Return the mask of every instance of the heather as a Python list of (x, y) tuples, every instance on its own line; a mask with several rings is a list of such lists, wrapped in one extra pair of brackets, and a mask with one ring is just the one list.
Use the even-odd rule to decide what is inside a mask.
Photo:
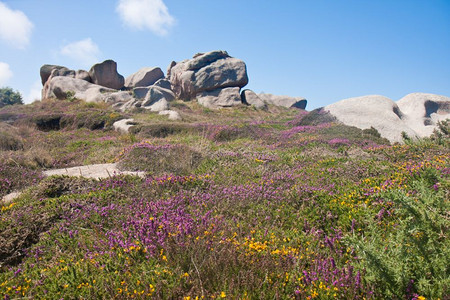
[[(361, 130), (341, 124), (322, 111), (309, 112), (270, 106), (266, 112), (246, 107), (216, 111), (203, 108), (193, 103), (175, 102), (174, 108), (183, 114), (184, 121), (168, 121), (165, 117), (138, 110), (123, 116), (105, 107), (74, 101), (63, 101), (50, 104), (42, 103), (0, 109), (0, 118), (20, 129), (14, 132), (5, 130), (17, 146), (0, 148), (0, 195), (19, 189), (26, 190), (22, 196), (10, 203), (2, 205), (0, 219), (0, 295), (6, 299), (24, 298), (185, 299), (205, 298), (256, 299), (448, 299), (450, 285), (449, 198), (449, 163), (448, 136), (443, 129), (432, 138), (392, 145), (373, 129)], [(146, 177), (112, 175), (108, 179), (94, 180), (58, 176), (43, 178), (41, 171), (45, 169), (115, 161), (125, 170), (145, 170)], [(132, 116), (141, 124), (130, 134), (117, 133), (109, 128), (112, 119)], [(89, 123), (102, 126), (79, 125), (78, 113), (90, 116)], [(62, 116), (56, 125), (43, 126), (35, 120), (55, 120), (54, 115)]]

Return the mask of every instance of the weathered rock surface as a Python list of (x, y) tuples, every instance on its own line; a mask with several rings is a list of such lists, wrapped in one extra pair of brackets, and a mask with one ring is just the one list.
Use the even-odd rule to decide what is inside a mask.
[(118, 90), (124, 87), (124, 77), (117, 72), (117, 63), (112, 60), (105, 60), (104, 62), (96, 64), (90, 68), (89, 74), (91, 78), (93, 83), (99, 85), (109, 88)]
[(152, 85), (161, 87), (165, 89), (171, 90), (171, 84), (169, 80), (165, 78), (162, 78), (158, 80)]
[(44, 85), (47, 81), (51, 74), (53, 70), (65, 69), (68, 70), (67, 68), (63, 66), (46, 64), (40, 68), (40, 74), (42, 85)]
[(76, 72), (75, 70), (71, 70), (66, 68), (61, 68), (59, 69), (53, 69), (47, 81), (50, 79), (54, 78), (52, 77), (62, 76), (74, 78), (76, 77)]
[(401, 111), (396, 103), (390, 99), (386, 97), (378, 95), (371, 95), (346, 99), (327, 106), (324, 109), (328, 111), (344, 124), (357, 127), (361, 129), (366, 129), (372, 127), (378, 130), (382, 137), (386, 138), (392, 142), (402, 142), (402, 132), (406, 132), (410, 137), (414, 137), (418, 136), (417, 132), (408, 126), (403, 120), (405, 116)]
[(123, 119), (113, 123), (113, 126), (114, 130), (120, 132), (125, 133), (129, 133), (129, 129), (137, 124), (134, 120), (135, 119)]
[(75, 78), (84, 80), (90, 82), (92, 82), (92, 80), (89, 74), (90, 73), (84, 70), (77, 70), (75, 74)]
[(431, 136), (438, 122), (446, 119), (450, 119), (450, 97), (432, 94), (420, 93), (411, 93), (397, 101), (397, 105), (404, 115), (403, 119), (405, 123), (417, 133), (419, 137)]
[(254, 92), (252, 90), (246, 89), (241, 92), (241, 95), (242, 103), (249, 105), (251, 105), (259, 109), (263, 109), (267, 108), (267, 106), (265, 102)]
[(157, 114), (162, 115), (167, 115), (169, 120), (180, 120), (182, 119), (180, 115), (177, 111), (169, 110), (163, 110), (165, 111), (161, 111)]
[(125, 91), (117, 91), (119, 92), (105, 93), (101, 94), (102, 101), (114, 105), (118, 105), (123, 104), (133, 99), (132, 95), (129, 92)]
[(197, 94), (207, 91), (213, 91), (219, 89), (231, 87), (244, 87), (248, 82), (247, 70), (245, 63), (241, 60), (229, 56), (226, 51), (214, 51), (206, 53), (201, 53), (194, 55), (193, 59), (187, 60), (177, 63), (172, 62), (168, 70), (168, 75), (173, 90), (177, 98), (188, 100), (196, 97)]
[(91, 178), (99, 179), (104, 178), (108, 178), (115, 175), (119, 175), (123, 174), (128, 175), (136, 175), (141, 177), (145, 177), (145, 172), (139, 172), (121, 171), (118, 169), (116, 164), (97, 164), (93, 165), (89, 165), (69, 168), (49, 170), (44, 172), (45, 176), (60, 175), (73, 176)]
[(164, 75), (162, 71), (159, 67), (144, 67), (146, 68), (141, 68), (140, 70), (133, 74), (127, 77), (125, 81), (125, 87), (129, 88), (140, 87), (146, 87), (154, 84), (155, 82), (164, 77)]
[(14, 200), (15, 199), (19, 197), (22, 193), (20, 192), (13, 192), (6, 195), (2, 198), (1, 197), (0, 201), (1, 199), (0, 204), (8, 204)]
[(306, 99), (302, 97), (298, 97), (282, 96), (270, 94), (263, 93), (259, 93), (261, 94), (258, 94), (259, 98), (263, 100), (265, 103), (277, 106), (280, 106), (290, 108), (294, 108), (305, 109), (307, 104), (307, 100)]
[(141, 105), (141, 107), (146, 109), (150, 111), (158, 112), (162, 111), (169, 110), (169, 103), (165, 98), (161, 98), (159, 99), (154, 101), (148, 100), (149, 101), (144, 100)]
[(103, 101), (103, 94), (109, 92), (115, 92), (114, 90), (90, 83), (84, 80), (68, 77), (61, 76), (57, 76), (48, 81), (44, 87), (42, 97), (42, 99), (53, 98), (62, 99), (66, 99), (69, 93), (74, 93), (74, 97), (84, 100), (88, 102), (96, 102)]
[(240, 88), (238, 87), (219, 89), (212, 91), (206, 91), (201, 93), (197, 95), (197, 99), (198, 103), (208, 108), (212, 108), (214, 109), (234, 106), (242, 104), (240, 93), (239, 94)]

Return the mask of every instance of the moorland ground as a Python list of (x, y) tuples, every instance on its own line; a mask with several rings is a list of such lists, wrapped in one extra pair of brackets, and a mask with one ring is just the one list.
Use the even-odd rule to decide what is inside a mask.
[[(102, 104), (93, 104), (71, 99), (71, 101), (45, 101), (23, 106), (8, 106), (0, 109), (0, 197), (17, 190), (25, 191), (20, 197), (2, 205), (0, 215), (0, 296), (5, 299), (32, 298), (128, 299), (133, 298), (187, 299), (206, 298), (283, 299), (381, 299), (448, 299), (450, 292), (449, 185), (449, 147), (448, 126), (430, 138), (392, 145), (373, 129), (362, 130), (340, 124), (327, 114), (320, 111), (309, 112), (270, 106), (266, 111), (243, 106), (230, 109), (210, 110), (189, 102), (175, 101), (171, 106), (183, 116), (182, 121), (168, 121), (167, 117), (138, 110), (131, 113), (119, 113)], [(42, 170), (116, 161), (122, 170), (147, 171), (146, 177), (114, 175), (100, 180), (61, 176), (43, 177)], [(126, 134), (111, 130), (113, 121), (133, 117), (139, 124)]]

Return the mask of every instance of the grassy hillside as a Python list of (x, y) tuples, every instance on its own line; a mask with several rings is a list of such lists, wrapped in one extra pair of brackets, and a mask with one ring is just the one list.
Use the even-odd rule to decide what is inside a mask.
[[(131, 298), (192, 299), (208, 298), (247, 299), (426, 299), (449, 299), (450, 291), (449, 186), (450, 160), (448, 131), (429, 139), (392, 146), (374, 130), (362, 130), (342, 125), (321, 111), (309, 112), (270, 106), (267, 112), (244, 107), (214, 111), (203, 108), (193, 103), (175, 102), (173, 107), (182, 114), (184, 121), (168, 121), (166, 117), (142, 111), (120, 114), (103, 105), (73, 101), (51, 101), (0, 108), (0, 196), (24, 188), (25, 193), (11, 203), (2, 205), (0, 215), (0, 298), (42, 298), (127, 299)], [(123, 170), (146, 170), (147, 177), (115, 176), (101, 180), (84, 179), (59, 176), (44, 178), (42, 170), (47, 169), (116, 161)], [(140, 123), (130, 135), (111, 131), (112, 122), (124, 117), (132, 117)]]

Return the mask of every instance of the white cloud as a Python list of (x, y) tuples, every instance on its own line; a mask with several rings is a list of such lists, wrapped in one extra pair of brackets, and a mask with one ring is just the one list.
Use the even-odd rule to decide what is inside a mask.
[(34, 82), (29, 91), (28, 94), (25, 95), (24, 99), (24, 103), (31, 103), (35, 101), (36, 100), (40, 100), (41, 98), (41, 96), (42, 84), (40, 79), (39, 79)]
[(101, 53), (98, 46), (93, 42), (91, 38), (86, 38), (86, 39), (71, 43), (66, 45), (61, 48), (60, 52), (61, 54), (70, 58), (83, 65), (83, 67), (88, 67), (98, 62), (99, 61), (99, 57)]
[(163, 36), (167, 34), (169, 28), (175, 24), (175, 18), (169, 14), (167, 7), (162, 0), (120, 0), (116, 8), (116, 10), (124, 23), (131, 28), (142, 30), (148, 29), (158, 35)]
[(4, 40), (14, 47), (21, 49), (25, 48), (29, 43), (33, 26), (34, 26), (28, 18), (22, 11), (10, 9), (5, 3), (0, 2), (0, 39)]
[(0, 87), (1, 87), (6, 84), (9, 79), (13, 76), (13, 72), (11, 71), (9, 66), (7, 63), (1, 62), (0, 63)]

